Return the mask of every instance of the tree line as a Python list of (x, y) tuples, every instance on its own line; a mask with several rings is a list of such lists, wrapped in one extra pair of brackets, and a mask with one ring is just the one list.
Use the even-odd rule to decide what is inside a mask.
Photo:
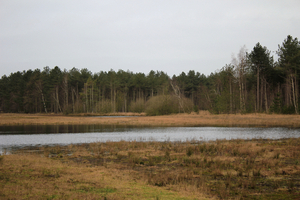
[(183, 72), (177, 76), (170, 77), (162, 71), (151, 71), (147, 74), (120, 70), (118, 71), (111, 70), (107, 72), (101, 71), (94, 74), (87, 69), (80, 69), (62, 70), (57, 66), (53, 68), (46, 67), (42, 70), (38, 69), (12, 73), (8, 76), (4, 75), (0, 80), (0, 112), (29, 113), (99, 113), (122, 112), (145, 112), (150, 115), (154, 115), (204, 110), (208, 110), (213, 113), (251, 113), (258, 112), (292, 114), (299, 114), (299, 85), (300, 65), (300, 43), (297, 38), (288, 35), (277, 49), (278, 60), (274, 59), (267, 47), (257, 43), (250, 52), (246, 51), (245, 47), (241, 48), (237, 55), (233, 56), (231, 63), (227, 64), (219, 70), (207, 76), (191, 70), (187, 74)]

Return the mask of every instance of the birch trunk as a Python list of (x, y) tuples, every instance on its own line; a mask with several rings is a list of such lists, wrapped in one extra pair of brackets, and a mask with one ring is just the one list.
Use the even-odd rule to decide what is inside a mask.
[[(295, 110), (295, 113), (298, 114), (298, 104), (296, 98), (296, 92), (295, 88), (296, 82), (296, 77), (294, 77), (292, 74), (291, 76), (291, 81), (292, 87), (293, 101), (294, 106)], [(295, 82), (294, 79), (295, 78)]]
[(42, 89), (41, 89), (40, 85), (36, 83), (36, 86), (38, 89), (40, 91), (43, 104), (43, 105), (45, 112), (46, 114), (47, 112), (47, 108), (46, 107), (45, 100)]
[(265, 95), (265, 101), (266, 113), (268, 113), (269, 112), (268, 107), (267, 93), (267, 86), (266, 88), (267, 83), (265, 79), (264, 78), (264, 83), (265, 89), (264, 87)]

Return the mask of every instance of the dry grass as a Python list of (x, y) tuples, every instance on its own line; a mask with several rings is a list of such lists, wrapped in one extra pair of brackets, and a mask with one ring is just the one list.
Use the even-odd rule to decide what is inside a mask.
[[(221, 115), (213, 115), (206, 111), (200, 111), (199, 115), (195, 113), (187, 114), (181, 114), (161, 116), (144, 116), (144, 114), (140, 114), (136, 117), (124, 117), (119, 118), (105, 117), (87, 117), (86, 115), (82, 116), (68, 116), (52, 114), (0, 114), (0, 125), (21, 125), (38, 124), (42, 125), (45, 124), (49, 125), (54, 124), (92, 124), (115, 125), (123, 125), (146, 126), (218, 126), (233, 127), (237, 126), (246, 127), (295, 127), (300, 128), (300, 115), (281, 115), (271, 114), (273, 115), (265, 114), (247, 114), (243, 115), (239, 114)], [(128, 116), (137, 115), (132, 113), (125, 114)], [(119, 115), (119, 113), (114, 113), (113, 115)]]
[(178, 142), (112, 142), (50, 147), (41, 147), (37, 154), (31, 154), (24, 150), (17, 152), (13, 155), (6, 155), (0, 159), (0, 194), (2, 199), (15, 199), (41, 197), (51, 199), (55, 198), (60, 199), (151, 199), (202, 199), (206, 198), (223, 199), (300, 199), (300, 138), (279, 140), (243, 140), (221, 141), (202, 143), (198, 141)]
[(157, 188), (147, 184), (143, 181), (132, 179), (132, 170), (119, 170), (115, 168), (108, 168), (109, 163), (105, 166), (92, 167), (90, 163), (84, 161), (80, 162), (76, 161), (64, 161), (46, 158), (39, 155), (5, 155), (0, 167), (0, 199), (193, 199), (184, 194), (180, 194), (177, 192), (167, 190), (163, 188)]

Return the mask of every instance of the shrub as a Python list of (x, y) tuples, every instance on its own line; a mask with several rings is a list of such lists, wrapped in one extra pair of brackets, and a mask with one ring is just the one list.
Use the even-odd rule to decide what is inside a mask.
[(112, 105), (110, 100), (106, 99), (107, 100), (104, 100), (98, 103), (98, 108), (97, 110), (101, 113), (108, 113), (112, 112)]
[(282, 114), (295, 114), (295, 107), (293, 106), (283, 106), (282, 109)]
[(140, 98), (140, 99), (135, 100), (137, 101), (132, 101), (130, 104), (129, 109), (131, 112), (135, 112), (140, 113), (145, 111), (145, 103), (144, 99)]
[(276, 97), (274, 98), (273, 102), (270, 107), (270, 112), (277, 113), (277, 114), (281, 113), (281, 109), (282, 105), (281, 107), (282, 101), (281, 103), (280, 93), (277, 93)]
[(193, 109), (193, 104), (191, 100), (186, 98), (183, 98), (179, 100), (176, 96), (168, 95), (159, 95), (161, 96), (156, 96), (151, 98), (146, 104), (146, 107), (145, 111), (148, 116), (163, 115), (167, 115), (169, 114), (183, 112), (183, 111), (187, 112), (191, 112)]
[(199, 114), (199, 108), (196, 104), (193, 108), (193, 111), (198, 114)]
[(73, 112), (73, 110), (72, 105), (68, 105), (65, 109), (64, 107), (63, 114), (66, 115), (67, 115)]

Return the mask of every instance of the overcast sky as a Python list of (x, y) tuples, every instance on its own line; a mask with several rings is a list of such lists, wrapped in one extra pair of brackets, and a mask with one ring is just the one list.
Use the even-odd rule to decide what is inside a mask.
[(232, 61), (232, 54), (237, 54), (244, 44), (250, 52), (258, 41), (272, 51), (277, 51), (279, 46), (288, 35), (300, 38), (300, 0), (209, 0), (205, 1), (197, 0), (88, 0), (0, 0), (0, 76), (14, 72), (38, 68), (42, 70), (46, 66), (52, 68), (56, 66), (69, 70), (74, 67), (79, 69), (86, 68), (94, 73), (102, 71), (117, 70), (131, 71), (135, 73), (140, 72), (147, 74), (152, 70), (165, 71), (170, 77), (191, 70), (208, 75)]

